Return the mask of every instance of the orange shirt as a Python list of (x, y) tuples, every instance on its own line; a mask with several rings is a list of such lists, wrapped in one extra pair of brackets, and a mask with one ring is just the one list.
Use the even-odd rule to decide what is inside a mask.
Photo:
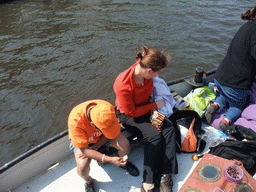
[(102, 134), (101, 132), (96, 130), (91, 124), (87, 117), (86, 113), (88, 108), (90, 104), (97, 104), (106, 101), (100, 100), (92, 100), (80, 104), (75, 107), (71, 112), (69, 116), (68, 121), (69, 137), (71, 140), (74, 147), (82, 148), (87, 147), (91, 143), (97, 143), (98, 139), (100, 138)]
[(151, 79), (145, 79), (144, 84), (145, 85), (138, 85), (135, 79), (134, 72), (135, 68), (138, 63), (136, 63), (133, 65), (128, 69), (118, 75), (115, 81), (114, 86), (114, 91), (116, 95), (116, 98), (115, 103), (117, 107), (117, 108), (121, 113), (125, 113), (127, 116), (132, 117), (139, 117), (145, 114), (150, 112), (153, 106), (157, 109), (157, 104), (155, 103), (150, 103), (151, 95), (153, 91), (153, 80)]

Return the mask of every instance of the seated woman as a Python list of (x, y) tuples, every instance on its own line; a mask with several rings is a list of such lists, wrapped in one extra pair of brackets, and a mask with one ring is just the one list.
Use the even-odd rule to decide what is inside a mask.
[(164, 121), (161, 133), (150, 123), (150, 113), (152, 108), (159, 109), (164, 107), (165, 103), (164, 99), (160, 100), (156, 102), (150, 103), (151, 96), (153, 91), (153, 79), (151, 78), (158, 76), (164, 69), (167, 65), (167, 57), (161, 52), (154, 49), (149, 49), (145, 46), (142, 46), (142, 53), (137, 52), (135, 59), (136, 63), (120, 74), (117, 77), (114, 84), (114, 91), (116, 95), (117, 116), (122, 124), (131, 132), (141, 135), (144, 141), (144, 157), (143, 180), (141, 191), (153, 191), (155, 186), (155, 178), (161, 177), (160, 182), (160, 188), (162, 192), (172, 191), (172, 186), (173, 184), (171, 174), (178, 174), (178, 166), (176, 156), (176, 143), (175, 130), (172, 124), (168, 121)]

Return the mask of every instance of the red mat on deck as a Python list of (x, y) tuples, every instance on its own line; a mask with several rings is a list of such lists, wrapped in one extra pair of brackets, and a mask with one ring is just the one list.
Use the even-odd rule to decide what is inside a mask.
[(256, 180), (245, 170), (243, 166), (240, 166), (244, 173), (244, 175), (241, 182), (239, 183), (228, 182), (224, 174), (225, 168), (230, 164), (235, 162), (230, 160), (229, 160), (210, 154), (206, 153), (196, 167), (179, 191), (180, 192), (190, 192), (194, 191), (199, 192), (212, 192), (218, 187), (225, 192), (240, 192), (244, 191), (248, 192), (252, 191), (252, 192), (256, 191)]

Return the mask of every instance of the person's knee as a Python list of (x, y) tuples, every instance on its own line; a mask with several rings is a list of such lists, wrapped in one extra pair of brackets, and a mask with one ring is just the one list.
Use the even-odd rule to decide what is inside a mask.
[(84, 177), (87, 173), (89, 174), (90, 165), (91, 159), (87, 158), (84, 159), (77, 162), (77, 172), (79, 175), (83, 175)]
[(77, 167), (77, 172), (83, 172), (87, 170), (88, 168), (89, 170), (89, 165), (85, 164), (80, 165), (82, 164), (78, 164)]
[(76, 151), (75, 153), (75, 157), (77, 166), (77, 171), (79, 175), (80, 173), (80, 175), (89, 169), (90, 164), (91, 160), (91, 159), (84, 156), (80, 151)]
[(130, 149), (130, 145), (129, 141), (126, 136), (121, 133), (120, 133), (116, 139), (114, 139), (114, 142), (113, 147), (117, 148), (118, 150), (122, 149), (123, 150), (129, 151)]
[(122, 147), (125, 148), (130, 148), (130, 144), (127, 138), (126, 139), (125, 135), (121, 141)]

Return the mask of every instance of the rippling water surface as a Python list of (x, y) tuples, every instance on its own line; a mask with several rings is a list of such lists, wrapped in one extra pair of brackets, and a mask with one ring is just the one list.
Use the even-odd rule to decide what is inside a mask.
[(255, 1), (249, 0), (189, 0), (147, 0), (143, 1), (131, 0), (75, 0), (71, 1), (65, 0), (18, 0), (0, 4), (0, 132), (0, 166), (67, 128), (67, 119), (70, 111), (75, 105), (90, 99), (104, 99), (114, 103), (113, 82), (119, 73), (133, 64), (136, 50), (145, 45), (162, 50), (167, 54), (172, 55), (172, 59), (168, 67), (160, 76), (167, 81), (191, 74), (197, 66), (203, 66), (206, 71), (216, 68), (224, 56), (230, 41), (237, 30), (244, 22), (240, 18), (240, 14), (255, 6)]

